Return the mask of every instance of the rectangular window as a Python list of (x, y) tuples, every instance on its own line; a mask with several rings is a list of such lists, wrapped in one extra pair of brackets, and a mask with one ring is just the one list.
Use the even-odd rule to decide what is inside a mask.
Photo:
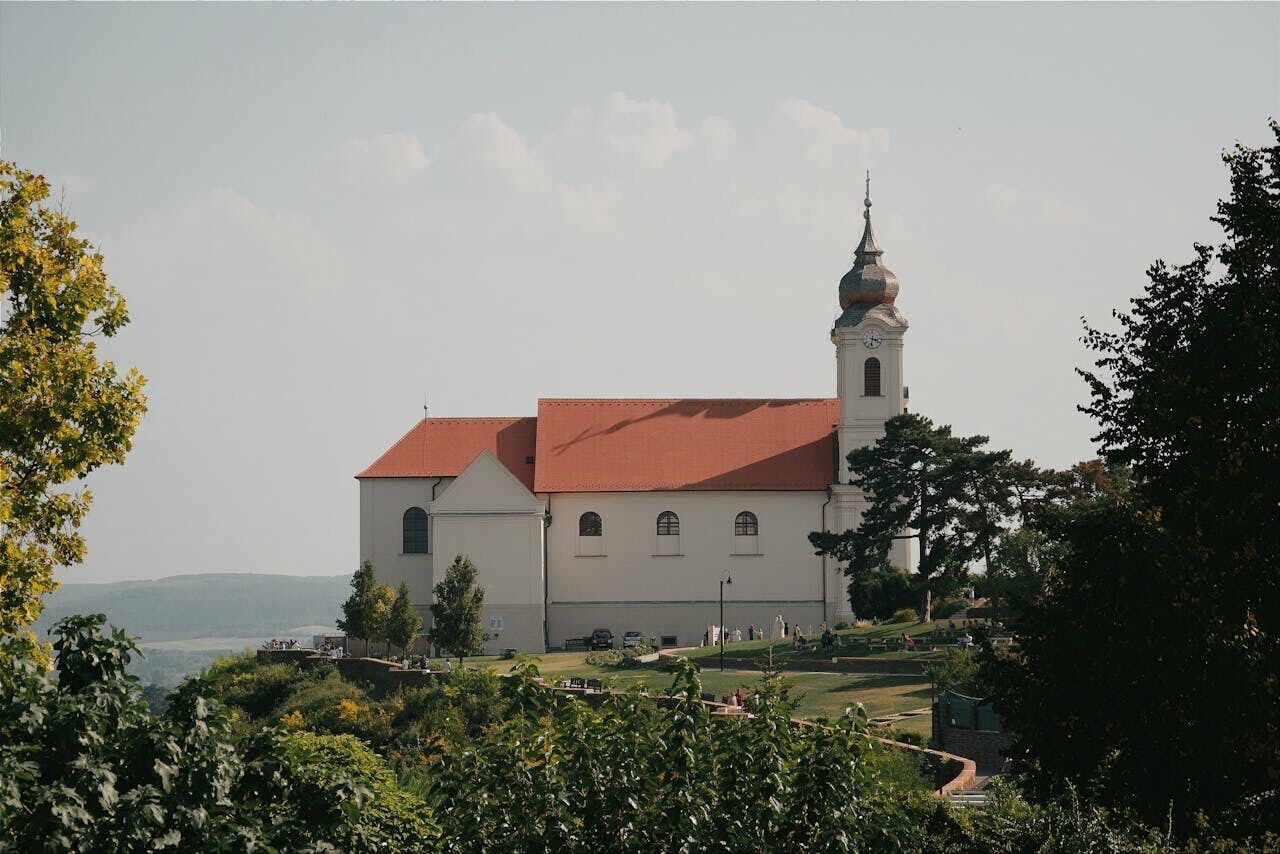
[(501, 631), (504, 626), (504, 618), (501, 616), (495, 616), (489, 618), (489, 629), (492, 631)]

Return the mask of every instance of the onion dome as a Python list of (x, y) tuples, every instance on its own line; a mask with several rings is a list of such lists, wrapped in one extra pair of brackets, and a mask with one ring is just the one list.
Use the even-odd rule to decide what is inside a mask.
[(854, 266), (841, 278), (839, 289), (840, 306), (844, 311), (835, 326), (851, 326), (857, 324), (877, 307), (884, 307), (874, 314), (886, 315), (885, 320), (897, 320), (901, 314), (892, 307), (899, 291), (899, 284), (896, 276), (881, 263), (882, 251), (876, 242), (871, 221), (872, 202), (869, 191), (869, 176), (868, 172), (864, 214), (865, 224), (862, 238), (855, 252)]

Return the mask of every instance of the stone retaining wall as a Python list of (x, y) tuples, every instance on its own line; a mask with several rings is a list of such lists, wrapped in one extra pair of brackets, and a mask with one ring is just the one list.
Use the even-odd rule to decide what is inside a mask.
[(935, 740), (940, 749), (972, 759), (978, 767), (989, 773), (999, 770), (1004, 763), (1007, 751), (1014, 741), (1013, 736), (1007, 733), (941, 726), (936, 728)]

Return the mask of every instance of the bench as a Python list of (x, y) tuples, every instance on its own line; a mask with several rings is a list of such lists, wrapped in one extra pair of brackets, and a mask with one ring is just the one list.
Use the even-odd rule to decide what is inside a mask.
[(586, 681), (586, 689), (598, 691), (603, 690), (603, 684), (601, 680), (597, 679), (590, 679)]
[(589, 639), (584, 637), (568, 638), (564, 640), (564, 647), (565, 651), (580, 649), (586, 650), (589, 645)]

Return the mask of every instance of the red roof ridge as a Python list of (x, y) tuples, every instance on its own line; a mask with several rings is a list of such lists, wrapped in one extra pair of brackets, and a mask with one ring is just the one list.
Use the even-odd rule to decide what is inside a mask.
[(838, 398), (805, 397), (793, 398), (772, 397), (764, 398), (710, 398), (685, 397), (681, 398), (538, 398), (539, 405), (548, 404), (574, 404), (578, 403), (595, 405), (612, 403), (617, 404), (666, 404), (684, 402), (717, 403), (762, 403), (766, 402), (826, 405), (838, 401)]
[(478, 416), (474, 417), (462, 416), (452, 417), (429, 417), (424, 420), (434, 424), (469, 423), (495, 423), (516, 421), (532, 419), (536, 419), (536, 416)]

